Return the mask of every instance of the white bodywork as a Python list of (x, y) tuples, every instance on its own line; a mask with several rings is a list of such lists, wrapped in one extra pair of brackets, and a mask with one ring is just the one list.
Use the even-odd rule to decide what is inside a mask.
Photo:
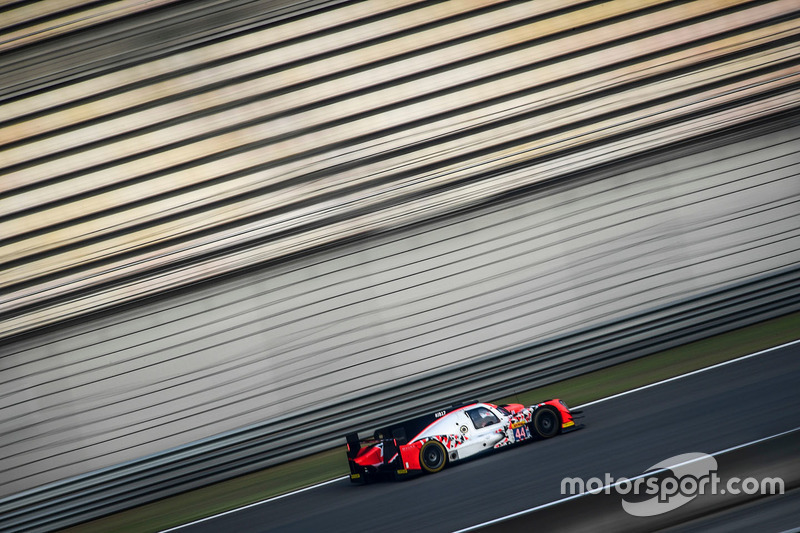
[[(492, 405), (478, 402), (443, 415), (441, 419), (430, 425), (414, 438), (414, 441), (423, 441), (435, 438), (443, 443), (448, 451), (449, 462), (453, 462), (464, 459), (485, 451), (521, 440), (514, 437), (514, 430), (510, 427), (515, 423), (526, 419), (530, 420), (529, 409), (523, 409), (527, 413), (507, 414)], [(530, 438), (530, 433), (524, 428), (526, 438)]]

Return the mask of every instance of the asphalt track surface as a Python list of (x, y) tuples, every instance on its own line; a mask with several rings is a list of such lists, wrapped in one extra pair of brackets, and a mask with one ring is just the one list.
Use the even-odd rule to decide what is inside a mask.
[(777, 496), (761, 498), (756, 501), (711, 514), (675, 527), (663, 530), (663, 533), (748, 533), (756, 531), (787, 533), (800, 528), (800, 487)]
[[(400, 482), (353, 486), (345, 479), (179, 528), (181, 532), (259, 531), (409, 531), (444, 532), (465, 528), (563, 498), (559, 487), (564, 476), (604, 477), (606, 471), (616, 478), (637, 476), (659, 461), (687, 452), (710, 453), (769, 436), (800, 426), (800, 344), (796, 344), (585, 407), (586, 428), (550, 440), (530, 443), (448, 468), (437, 474)], [(781, 519), (800, 523), (800, 509)], [(786, 514), (786, 510), (778, 504), (779, 512)]]

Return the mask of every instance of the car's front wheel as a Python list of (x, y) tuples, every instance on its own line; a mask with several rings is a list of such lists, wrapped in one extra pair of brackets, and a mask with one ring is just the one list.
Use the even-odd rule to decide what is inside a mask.
[(554, 409), (547, 407), (542, 407), (536, 411), (533, 420), (534, 429), (537, 435), (542, 438), (549, 438), (558, 434), (560, 430), (561, 424), (559, 415)]
[(441, 470), (445, 467), (447, 460), (447, 453), (442, 443), (437, 440), (430, 440), (424, 444), (420, 450), (420, 464), (424, 471), (431, 473), (439, 472)]

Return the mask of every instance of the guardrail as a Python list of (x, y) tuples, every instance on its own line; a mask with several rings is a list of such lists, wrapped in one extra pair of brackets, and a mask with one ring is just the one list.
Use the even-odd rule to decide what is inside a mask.
[(639, 357), (707, 336), (800, 310), (800, 268), (789, 268), (720, 290), (680, 301), (599, 326), (548, 339), (475, 362), (452, 366), (419, 379), (409, 380), (380, 394), (329, 404), (309, 412), (303, 419), (303, 425), (315, 425), (318, 438), (312, 443), (298, 443), (292, 429), (299, 423), (297, 413), (239, 430), (233, 431), (154, 455), (22, 492), (0, 500), (0, 531), (45, 531), (68, 526), (340, 445), (345, 432), (373, 427), (466, 396), (489, 397), (508, 394), (521, 388), (542, 385)]

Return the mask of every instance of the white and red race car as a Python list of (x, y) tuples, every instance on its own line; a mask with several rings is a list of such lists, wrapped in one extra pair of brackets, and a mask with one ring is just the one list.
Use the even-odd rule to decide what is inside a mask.
[(364, 483), (383, 477), (398, 479), (416, 473), (436, 473), (447, 465), (484, 453), (529, 440), (548, 438), (583, 427), (574, 421), (583, 413), (569, 409), (563, 400), (553, 399), (528, 407), (518, 404), (498, 406), (490, 403), (469, 402), (456, 405), (376, 430), (372, 438), (360, 440), (356, 432), (347, 435), (347, 455), (351, 473), (350, 478), (353, 483)]

